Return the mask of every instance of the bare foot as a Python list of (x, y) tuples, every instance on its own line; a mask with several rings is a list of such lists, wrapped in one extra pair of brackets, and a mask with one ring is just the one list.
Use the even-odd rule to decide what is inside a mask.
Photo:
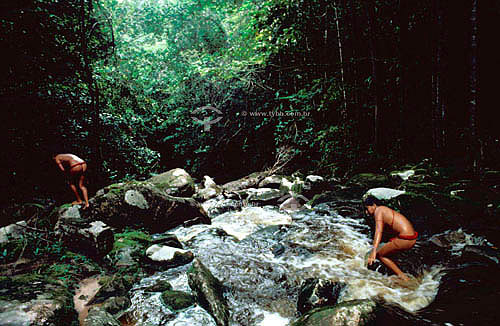
[(83, 210), (86, 210), (89, 206), (89, 205), (87, 202), (83, 208)]
[(408, 276), (407, 275), (403, 273), (403, 274), (397, 276), (403, 281), (408, 282), (410, 280)]
[(83, 203), (82, 201), (74, 201), (70, 204), (75, 205), (79, 205)]

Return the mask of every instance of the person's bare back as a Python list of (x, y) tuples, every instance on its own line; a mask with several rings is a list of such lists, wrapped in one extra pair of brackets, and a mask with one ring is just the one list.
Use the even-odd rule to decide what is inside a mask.
[(81, 191), (84, 198), (85, 204), (84, 209), (88, 208), (89, 206), (87, 189), (84, 184), (85, 180), (85, 173), (87, 169), (87, 165), (85, 161), (73, 154), (58, 154), (53, 157), (53, 159), (58, 166), (61, 171), (66, 173), (68, 177), (68, 182), (70, 187), (76, 198), (73, 204), (81, 204), (82, 201), (78, 192), (77, 185)]
[[(388, 207), (380, 205), (377, 199), (371, 197), (367, 197), (364, 202), (366, 213), (374, 217), (376, 226), (373, 244), (373, 249), (368, 259), (368, 266), (377, 258), (381, 261), (403, 280), (407, 281), (408, 278), (391, 259), (387, 256), (397, 252), (410, 249), (415, 245), (418, 234), (414, 229), (410, 221), (402, 214)], [(383, 230), (387, 224), (397, 236), (390, 239), (390, 241), (381, 248), (378, 248), (381, 241)]]

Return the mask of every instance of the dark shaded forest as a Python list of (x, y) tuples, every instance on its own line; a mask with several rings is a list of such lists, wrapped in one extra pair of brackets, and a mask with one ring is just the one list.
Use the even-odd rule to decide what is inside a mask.
[(218, 182), (225, 182), (252, 172), (272, 168), (275, 162), (288, 162), (284, 169), (344, 178), (362, 171), (377, 171), (427, 158), (457, 174), (477, 176), (486, 170), (499, 168), (500, 146), (496, 115), (496, 78), (500, 73), (499, 50), (496, 40), (500, 19), (500, 2), (492, 0), (450, 1), (337, 1), (267, 0), (187, 1), (4, 0), (0, 5), (0, 46), (2, 50), (0, 99), (3, 115), (1, 165), (2, 205), (49, 200), (65, 201), (69, 195), (52, 159), (54, 153), (72, 152), (88, 161), (89, 188), (92, 193), (104, 185), (122, 180), (143, 179), (171, 168), (182, 167), (198, 178), (209, 174)]

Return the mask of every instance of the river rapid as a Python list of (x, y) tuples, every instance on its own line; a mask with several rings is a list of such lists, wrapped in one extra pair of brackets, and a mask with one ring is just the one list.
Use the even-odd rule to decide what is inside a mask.
[[(366, 267), (365, 258), (371, 247), (371, 230), (364, 219), (340, 215), (327, 204), (322, 204), (310, 209), (304, 209), (294, 212), (281, 211), (275, 206), (244, 207), (240, 210), (227, 212), (212, 218), (212, 225), (196, 225), (188, 227), (179, 227), (169, 232), (175, 234), (186, 249), (191, 251), (225, 286), (225, 293), (231, 312), (231, 326), (287, 326), (297, 318), (297, 299), (301, 283), (309, 278), (330, 280), (347, 284), (338, 301), (370, 298), (395, 306), (413, 315), (429, 305), (435, 298), (440, 285), (440, 280), (445, 273), (443, 267), (439, 264), (422, 268), (409, 283), (401, 284), (395, 276), (387, 276)], [(175, 314), (162, 304), (159, 293), (147, 293), (141, 290), (160, 280), (168, 280), (175, 289), (191, 293), (186, 274), (190, 264), (160, 272), (142, 280), (132, 288), (132, 305), (128, 310), (138, 326), (207, 326), (216, 325), (212, 317), (203, 309), (197, 305)], [(464, 233), (463, 241), (454, 244), (448, 249), (451, 256), (466, 244), (481, 244), (484, 239)]]

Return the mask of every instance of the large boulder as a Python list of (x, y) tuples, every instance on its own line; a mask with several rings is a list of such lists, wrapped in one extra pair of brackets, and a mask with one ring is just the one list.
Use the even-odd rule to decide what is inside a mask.
[(333, 307), (332, 306), (314, 309), (303, 316), (293, 323), (292, 326), (315, 326), (319, 325), (338, 326), (356, 326), (371, 325), (374, 323), (376, 316), (376, 303), (371, 300), (354, 300), (341, 303)]
[(223, 294), (223, 286), (220, 281), (213, 276), (209, 269), (202, 264), (197, 258), (193, 262), (192, 266), (188, 271), (188, 282), (190, 287), (195, 295), (197, 302), (213, 316), (218, 326), (229, 326), (229, 311), (228, 304)]
[(193, 195), (195, 191), (194, 181), (188, 173), (184, 170), (180, 168), (176, 168), (155, 176), (147, 180), (160, 190), (169, 195), (180, 197), (189, 197)]
[(114, 236), (110, 227), (100, 221), (91, 222), (67, 213), (75, 210), (75, 206), (73, 206), (72, 210), (64, 210), (55, 226), (55, 235), (67, 246), (74, 251), (78, 252), (90, 257), (101, 258), (105, 256), (112, 250), (114, 241)]
[(170, 196), (151, 182), (140, 182), (134, 181), (132, 182), (122, 183), (111, 185), (100, 190), (96, 194), (90, 201), (90, 207), (79, 213), (85, 218), (91, 220), (100, 220), (113, 227), (120, 229), (127, 227), (143, 228), (152, 233), (161, 233), (184, 223), (210, 223), (210, 221), (200, 204), (191, 198)]
[(68, 290), (56, 280), (48, 278), (35, 274), (27, 274), (11, 277), (0, 277), (0, 326), (49, 326), (70, 325), (77, 322), (77, 315), (73, 305), (72, 297), (72, 293)]

